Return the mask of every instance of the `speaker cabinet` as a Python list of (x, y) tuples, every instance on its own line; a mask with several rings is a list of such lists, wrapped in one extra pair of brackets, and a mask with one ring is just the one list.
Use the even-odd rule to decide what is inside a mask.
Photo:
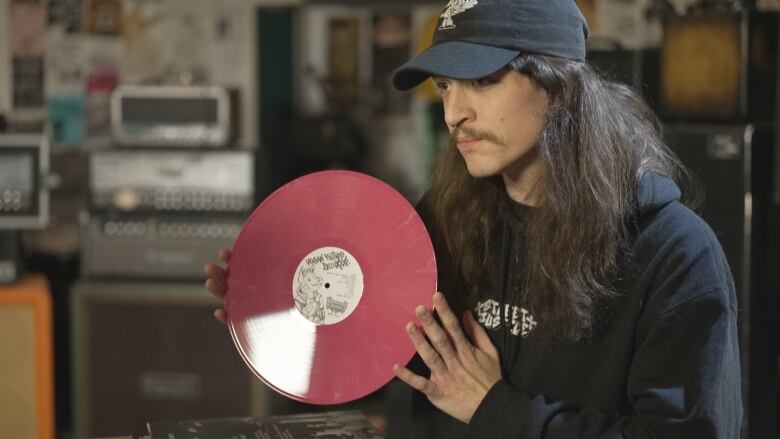
[(605, 48), (589, 47), (587, 53), (587, 60), (589, 64), (608, 78), (632, 87), (639, 93), (652, 108), (656, 108), (659, 97), (659, 85), (658, 76), (660, 51), (656, 49), (629, 50), (618, 47)]
[(749, 11), (745, 8), (743, 12), (727, 12), (715, 10), (681, 16), (668, 17), (665, 22), (660, 65), (661, 112), (666, 119), (684, 121), (750, 121), (773, 122), (776, 108), (775, 97), (775, 86), (777, 81), (778, 25), (778, 13)]
[(234, 346), (227, 328), (213, 318), (212, 311), (220, 303), (206, 291), (202, 284), (81, 282), (75, 284), (71, 295), (74, 386), (75, 437), (86, 437), (146, 434), (146, 422), (256, 415), (266, 415), (268, 392), (243, 362)]
[(676, 151), (685, 164), (697, 175), (705, 192), (704, 204), (700, 213), (712, 228), (720, 241), (732, 270), (739, 302), (740, 322), (740, 342), (742, 361), (744, 418), (743, 423), (743, 439), (777, 438), (776, 420), (778, 405), (778, 376), (777, 353), (773, 336), (780, 331), (777, 318), (772, 316), (772, 310), (777, 301), (770, 279), (777, 266), (775, 252), (770, 243), (772, 228), (772, 187), (774, 130), (771, 126), (753, 125), (704, 125), (681, 124), (669, 126)]
[(0, 287), (0, 437), (20, 439), (54, 439), (54, 402), (52, 354), (52, 317), (50, 291), (44, 277), (36, 275), (27, 275), (15, 284)]

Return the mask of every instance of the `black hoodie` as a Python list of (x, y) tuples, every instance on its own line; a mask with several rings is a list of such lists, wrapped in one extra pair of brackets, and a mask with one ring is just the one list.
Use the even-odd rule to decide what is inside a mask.
[[(638, 185), (638, 231), (629, 251), (631, 262), (620, 268), (615, 286), (619, 294), (593, 336), (581, 342), (547, 342), (535, 336), (534, 329), (545, 317), (523, 307), (517, 294), (508, 293), (516, 277), (510, 255), (516, 253), (505, 245), (497, 247), (506, 263), (494, 285), (505, 286), (488, 290), (473, 311), (501, 353), (503, 378), (491, 388), (467, 426), (434, 408), (423, 395), (415, 392), (412, 427), (415, 438), (512, 438), (535, 439), (620, 438), (660, 438), (671, 439), (738, 438), (742, 414), (736, 297), (730, 270), (717, 239), (706, 223), (679, 202), (680, 191), (672, 180), (651, 172)], [(501, 209), (504, 238), (521, 236), (523, 210), (528, 208), (509, 201), (510, 209)], [(423, 219), (431, 226), (425, 198), (419, 207)], [(437, 244), (437, 259), (448, 261)], [(448, 279), (440, 279), (440, 285), (449, 285)], [(427, 377), (427, 369), (416, 369)], [(439, 272), (446, 277), (447, 268)]]

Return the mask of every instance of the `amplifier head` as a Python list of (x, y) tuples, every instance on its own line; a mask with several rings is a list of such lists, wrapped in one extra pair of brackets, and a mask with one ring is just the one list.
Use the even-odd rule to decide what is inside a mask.
[(90, 207), (94, 210), (142, 211), (155, 212), (245, 213), (254, 208), (254, 185), (255, 173), (254, 153), (246, 150), (200, 150), (182, 149), (172, 150), (123, 149), (119, 150), (98, 150), (91, 153), (89, 167)]
[(38, 135), (12, 135), (0, 135), (0, 229), (32, 229), (45, 227), (49, 220), (49, 195), (47, 186), (43, 182), (48, 175), (49, 157), (49, 144), (46, 136)]
[(231, 95), (226, 89), (218, 87), (148, 86), (120, 86), (114, 90), (111, 99), (111, 119), (113, 138), (116, 143), (123, 146), (167, 147), (225, 147), (235, 134), (232, 111)]

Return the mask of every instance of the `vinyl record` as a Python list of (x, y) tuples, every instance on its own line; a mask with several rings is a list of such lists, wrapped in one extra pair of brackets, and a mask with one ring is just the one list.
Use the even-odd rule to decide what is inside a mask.
[(390, 186), (370, 176), (349, 171), (325, 171), (304, 176), (285, 185), (272, 194), (253, 212), (237, 238), (229, 265), (225, 303), (230, 331), (239, 352), (252, 371), (265, 383), (282, 394), (299, 401), (315, 404), (337, 404), (360, 398), (380, 388), (393, 377), (392, 364), (406, 364), (416, 351), (403, 328), (414, 316), (414, 308), (420, 304), (430, 305), (436, 286), (436, 262), (431, 242), (424, 225), (412, 206)]

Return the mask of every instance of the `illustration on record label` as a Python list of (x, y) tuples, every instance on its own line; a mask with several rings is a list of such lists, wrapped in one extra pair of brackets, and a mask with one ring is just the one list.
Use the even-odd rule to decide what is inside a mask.
[(302, 260), (297, 269), (293, 281), (293, 291), (296, 308), (306, 319), (316, 324), (333, 324), (342, 321), (354, 311), (362, 296), (363, 290), (363, 274), (357, 260), (345, 250), (335, 247), (324, 247), (311, 252)]

